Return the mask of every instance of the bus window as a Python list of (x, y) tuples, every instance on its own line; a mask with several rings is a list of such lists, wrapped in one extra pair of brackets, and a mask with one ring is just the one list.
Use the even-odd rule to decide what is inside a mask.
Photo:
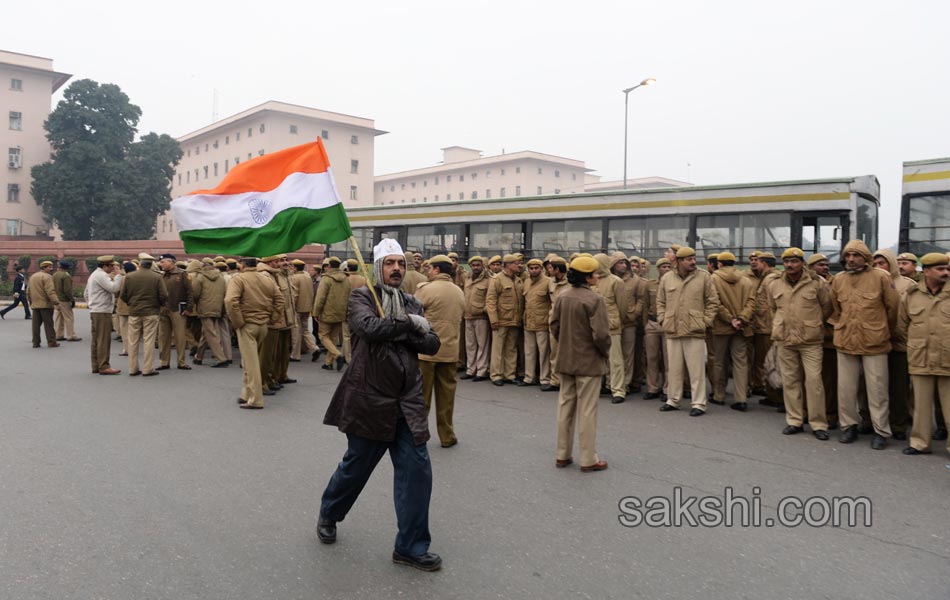
[(950, 194), (911, 197), (905, 200), (908, 212), (906, 220), (907, 224), (907, 250), (920, 256), (932, 252), (945, 252), (950, 251), (950, 208)]
[(592, 254), (600, 252), (602, 247), (602, 219), (586, 219), (585, 220), (547, 221), (533, 223), (531, 245), (531, 252), (535, 255), (543, 255), (549, 252), (557, 253), (567, 258), (570, 253), (577, 252), (588, 252)]
[(857, 201), (856, 228), (856, 237), (864, 242), (872, 252), (878, 248), (878, 206), (874, 201), (858, 196)]
[(843, 217), (836, 215), (829, 215), (825, 216), (802, 216), (802, 235), (801, 248), (807, 256), (817, 253), (825, 255), (832, 264), (839, 262), (844, 239), (844, 230), (842, 225)]
[(768, 251), (778, 256), (791, 245), (791, 215), (787, 213), (754, 213), (750, 214), (715, 215), (699, 215), (696, 221), (697, 243), (697, 255), (701, 257), (726, 250), (734, 253), (740, 262), (746, 262), (746, 256), (754, 250)]
[(523, 248), (524, 236), (522, 223), (494, 223), (474, 224), (470, 225), (470, 253), (488, 257), (495, 255), (502, 255), (515, 251), (519, 251)]
[(407, 246), (413, 248), (419, 248), (427, 258), (438, 254), (445, 254), (452, 251), (458, 252), (465, 249), (459, 248), (462, 237), (462, 225), (453, 225), (439, 224), (428, 226), (409, 226), (407, 232)]
[(689, 216), (684, 215), (651, 217), (610, 219), (608, 223), (608, 231), (610, 239), (610, 251), (619, 250), (629, 255), (633, 254), (654, 262), (663, 256), (665, 250), (672, 244), (686, 245), (689, 232)]

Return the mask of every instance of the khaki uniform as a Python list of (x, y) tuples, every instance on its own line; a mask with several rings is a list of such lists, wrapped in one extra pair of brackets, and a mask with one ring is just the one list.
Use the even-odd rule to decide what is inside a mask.
[[(911, 380), (908, 370), (906, 340), (899, 330), (895, 330), (892, 340), (892, 348), (888, 355), (888, 396), (889, 420), (892, 432), (905, 432), (911, 425), (911, 398), (909, 394)], [(915, 280), (900, 275), (895, 254), (889, 249), (877, 250), (874, 254), (882, 256), (889, 262), (889, 272), (897, 293), (901, 297), (910, 289), (918, 285)], [(865, 422), (866, 408), (862, 407), (862, 422)]]
[[(347, 364), (352, 363), (351, 346), (351, 334), (348, 322), (345, 318), (342, 325), (342, 335), (343, 339), (342, 348), (344, 358)], [(350, 285), (350, 293), (357, 289), (366, 285), (366, 281), (365, 277), (347, 272), (346, 275)]]
[(56, 338), (74, 340), (78, 339), (75, 333), (73, 309), (75, 305), (72, 277), (68, 271), (58, 270), (53, 275), (54, 288), (59, 302), (55, 309), (54, 317)]
[(492, 381), (513, 381), (516, 375), (517, 355), (517, 343), (522, 322), (523, 306), (523, 283), (520, 277), (513, 277), (504, 271), (491, 279), (486, 296), (486, 310), (490, 323), (498, 328), (493, 327), (490, 375)]
[(406, 293), (414, 295), (418, 285), (427, 281), (427, 278), (421, 273), (415, 270), (409, 269), (406, 273), (400, 289)]
[(128, 333), (129, 309), (128, 304), (121, 299), (121, 286), (119, 291), (116, 295), (115, 311), (119, 326), (119, 333), (122, 343), (122, 350), (120, 356), (126, 356), (128, 353), (128, 341), (127, 339)]
[(892, 331), (896, 325), (899, 297), (889, 274), (870, 266), (871, 254), (864, 243), (859, 240), (852, 240), (845, 247), (843, 254), (854, 251), (864, 254), (869, 266), (858, 272), (846, 271), (835, 278), (831, 286), (834, 312), (829, 321), (834, 327), (834, 342), (837, 350), (839, 419), (842, 428), (858, 425), (860, 421), (858, 410), (858, 384), (862, 366), (864, 370), (871, 419), (876, 435), (886, 438), (891, 436), (887, 396), (888, 380), (887, 355), (891, 348)]
[(769, 281), (767, 291), (769, 306), (773, 313), (772, 341), (777, 344), (787, 425), (801, 427), (804, 423), (804, 405), (802, 383), (799, 373), (804, 372), (807, 405), (808, 423), (813, 431), (828, 430), (822, 373), (824, 322), (833, 312), (830, 287), (822, 278), (805, 270), (798, 282), (792, 282), (787, 274)]
[(936, 425), (946, 428), (950, 425), (950, 382), (950, 282), (946, 283), (936, 295), (932, 294), (921, 276), (921, 281), (903, 296), (900, 303), (898, 330), (907, 343), (908, 365), (914, 389), (915, 404), (910, 441), (910, 446), (920, 451), (929, 451), (933, 432), (934, 400), (935, 395), (943, 409), (944, 422)]
[(292, 340), (291, 359), (300, 361), (301, 353), (310, 353), (316, 350), (317, 346), (315, 337), (310, 330), (309, 322), (315, 296), (312, 277), (304, 272), (296, 272), (291, 275), (290, 280), (296, 302), (295, 310), (296, 314), (296, 325), (292, 331)]
[[(621, 343), (624, 362), (624, 376), (623, 387), (627, 391), (633, 382), (637, 363), (639, 359), (637, 351), (637, 338), (642, 330), (646, 288), (645, 281), (639, 275), (628, 273), (623, 282), (621, 319), (622, 325)], [(635, 381), (638, 386), (639, 381)]]
[(283, 319), (284, 311), (283, 296), (274, 280), (267, 273), (251, 270), (246, 270), (233, 276), (229, 282), (225, 298), (225, 310), (237, 335), (243, 370), (243, 382), (240, 399), (254, 406), (263, 406), (263, 386), (260, 359), (261, 350), (267, 337), (268, 324)]
[(747, 338), (747, 349), (750, 355), (751, 367), (750, 379), (752, 388), (757, 390), (765, 389), (767, 398), (766, 404), (779, 405), (778, 392), (769, 386), (766, 379), (765, 360), (771, 346), (772, 316), (769, 310), (766, 290), (768, 282), (782, 275), (777, 271), (772, 270), (760, 276), (750, 271), (745, 274), (756, 284), (755, 299), (755, 312), (752, 324), (753, 336)]
[(180, 306), (190, 313), (194, 310), (194, 302), (191, 284), (185, 272), (176, 267), (162, 275), (168, 295), (165, 305), (159, 314), (159, 354), (161, 366), (166, 368), (170, 366), (171, 354), (171, 347), (174, 340), (178, 366), (182, 367), (186, 365), (187, 348), (186, 350), (187, 324), (186, 317), (181, 313)]
[(448, 274), (439, 274), (425, 286), (417, 289), (415, 296), (422, 303), (426, 318), (442, 343), (436, 355), (419, 354), (419, 362), (423, 380), (423, 395), (425, 399), (427, 415), (431, 406), (433, 391), (435, 396), (437, 430), (443, 447), (453, 444), (457, 441), (453, 424), (454, 402), (457, 383), (456, 374), (456, 366), (460, 343), (459, 336), (459, 325), (462, 321), (465, 308), (464, 294)]
[(40, 329), (43, 328), (49, 345), (54, 345), (56, 341), (54, 322), (54, 309), (59, 303), (52, 277), (49, 273), (41, 270), (30, 277), (28, 282), (27, 295), (30, 306), (33, 310), (32, 327), (33, 347), (40, 347)]
[(347, 304), (350, 292), (350, 284), (344, 273), (337, 268), (328, 268), (322, 277), (315, 298), (312, 315), (318, 319), (318, 337), (321, 344), (327, 351), (325, 365), (331, 365), (341, 354), (337, 347), (342, 331), (342, 323), (346, 320), (347, 310)]
[[(128, 305), (129, 311), (128, 334), (129, 375), (140, 372), (146, 374), (155, 371), (154, 353), (161, 311), (166, 304), (168, 295), (164, 280), (160, 274), (145, 268), (130, 272), (123, 280), (120, 291), (120, 299)], [(139, 371), (138, 352), (141, 343), (143, 351), (142, 369)]]
[(466, 371), (469, 376), (488, 377), (489, 373), (489, 365), (491, 334), (490, 323), (488, 319), (485, 307), (488, 288), (491, 279), (486, 268), (477, 278), (469, 278), (466, 282), (464, 290), (465, 310), (463, 315), (465, 328), (466, 366)]
[(681, 401), (684, 375), (689, 375), (692, 398), (692, 407), (705, 411), (707, 403), (706, 388), (706, 328), (711, 327), (720, 307), (720, 300), (708, 272), (697, 269), (683, 279), (675, 269), (670, 271), (661, 279), (657, 296), (657, 317), (665, 335), (669, 365), (668, 376), (670, 383), (667, 403), (678, 408)]
[(658, 321), (656, 301), (659, 285), (658, 280), (646, 280), (646, 323), (644, 327), (644, 350), (646, 355), (647, 393), (659, 393), (668, 391), (668, 378), (666, 374), (668, 363), (667, 352), (663, 330)]
[(549, 385), (551, 380), (549, 334), (549, 318), (552, 307), (550, 291), (550, 279), (542, 273), (536, 278), (529, 277), (524, 283), (524, 325), (525, 383), (530, 384), (538, 381), (543, 385)]
[(714, 399), (722, 404), (725, 400), (727, 379), (727, 361), (731, 360), (734, 383), (734, 399), (736, 403), (747, 403), (750, 368), (748, 359), (746, 338), (752, 335), (751, 327), (746, 326), (737, 331), (732, 325), (732, 319), (739, 319), (745, 324), (752, 324), (754, 310), (756, 286), (748, 277), (744, 277), (732, 266), (725, 266), (716, 270), (711, 277), (721, 303), (719, 311), (713, 323), (711, 330), (713, 353), (713, 374), (712, 378)]
[(224, 300), (227, 288), (225, 280), (221, 273), (213, 266), (205, 266), (194, 276), (192, 287), (195, 304), (195, 315), (201, 322), (201, 341), (198, 346), (195, 358), (199, 361), (203, 360), (205, 349), (209, 348), (218, 363), (231, 360), (231, 353), (230, 334), (225, 324), (224, 311)]
[(257, 269), (268, 273), (274, 280), (283, 299), (283, 311), (279, 319), (274, 320), (269, 326), (264, 348), (261, 357), (261, 365), (263, 384), (272, 388), (288, 379), (288, 371), (293, 325), (296, 321), (295, 303), (288, 274), (282, 269), (263, 269), (260, 262)]
[(601, 254), (596, 256), (600, 262), (599, 277), (594, 291), (598, 293), (604, 298), (610, 327), (611, 343), (609, 359), (608, 384), (612, 397), (626, 397), (622, 335), (622, 323), (621, 312), (625, 304), (623, 298), (624, 287), (623, 282), (620, 278), (610, 272), (610, 258)]
[(579, 425), (580, 466), (591, 466), (600, 461), (596, 451), (596, 438), (598, 399), (598, 390), (601, 378), (605, 372), (605, 363), (609, 356), (611, 340), (609, 320), (604, 299), (584, 284), (578, 288), (572, 286), (557, 296), (553, 307), (550, 328), (555, 339), (566, 340), (559, 347), (555, 368), (561, 381), (558, 403), (556, 456), (558, 460), (566, 460), (572, 457), (573, 437), (576, 420)]
[[(552, 309), (548, 319), (550, 333), (550, 321), (553, 316), (553, 306), (559, 296), (571, 287), (565, 276), (562, 280), (559, 281), (553, 278), (549, 278), (549, 291), (551, 299)], [(558, 352), (558, 341), (552, 333), (549, 337), (551, 373), (551, 386), (560, 387), (560, 378), (554, 366), (556, 364)]]

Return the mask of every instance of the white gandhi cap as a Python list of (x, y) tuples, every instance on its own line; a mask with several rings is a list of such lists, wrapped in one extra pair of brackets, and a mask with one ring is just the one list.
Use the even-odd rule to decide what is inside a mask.
[(379, 244), (374, 247), (374, 262), (381, 260), (387, 256), (394, 255), (404, 256), (403, 250), (396, 239), (382, 239)]

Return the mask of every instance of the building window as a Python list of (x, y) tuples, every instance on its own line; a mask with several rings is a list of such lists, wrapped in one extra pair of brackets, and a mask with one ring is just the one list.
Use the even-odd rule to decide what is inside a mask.
[(515, 195), (520, 197), (521, 193), (521, 186), (516, 186), (515, 191)]
[(251, 160), (252, 158), (252, 153), (248, 153), (247, 158), (247, 160)]
[(217, 138), (213, 144), (213, 148), (217, 149), (219, 146), (219, 140), (218, 142)]
[(359, 143), (359, 140), (357, 135), (351, 135), (351, 144), (353, 144), (355, 145)]
[(542, 188), (543, 187), (539, 186), (537, 188), (537, 195), (541, 195), (542, 193)]
[(405, 190), (405, 183), (402, 183), (401, 186), (401, 190)]
[(235, 165), (239, 164), (240, 163), (240, 159), (239, 157), (235, 157), (234, 161)]
[(20, 147), (9, 147), (8, 150), (8, 167), (12, 169), (17, 169), (21, 168), (22, 164), (22, 152)]
[(186, 175), (186, 183), (190, 183), (191, 176), (191, 172), (187, 170)]
[(491, 195), (491, 191), (490, 189), (486, 189), (485, 195), (485, 199), (493, 197)]
[(351, 171), (350, 169), (351, 174), (358, 174), (359, 162), (358, 160), (351, 160)]
[(506, 188), (504, 187), (503, 186), (500, 190), (500, 196), (501, 198), (505, 198), (506, 196)]
[(500, 171), (501, 176), (505, 176), (506, 175), (506, 171), (503, 167)]
[(196, 155), (200, 155), (200, 145), (197, 145), (195, 149), (195, 153)]
[(423, 180), (423, 187), (427, 187), (427, 180)]
[(9, 111), (9, 129), (14, 130), (22, 130), (22, 112)]
[(252, 128), (248, 128), (247, 132), (247, 136), (248, 138), (252, 137), (253, 133), (253, 129)]
[(265, 133), (265, 124), (262, 123), (259, 128), (260, 133)]
[(229, 159), (225, 159), (224, 166), (225, 173), (228, 173), (229, 171)]
[(236, 132), (236, 142), (241, 140), (240, 139), (241, 134), (240, 132)]
[(477, 173), (472, 173), (471, 175), (471, 179), (473, 180), (477, 179)]
[(258, 152), (259, 157), (260, 156), (263, 156), (265, 154), (265, 150), (264, 149), (260, 149)]
[(561, 193), (561, 190), (559, 188), (555, 188), (554, 193), (556, 195)]
[(14, 183), (7, 184), (7, 203), (19, 203), (19, 191), (20, 193), (19, 185)]
[(329, 131), (327, 130), (322, 130), (321, 133), (321, 138), (324, 140), (328, 140), (329, 138)]
[(22, 91), (22, 80), (14, 78), (10, 79), (10, 89), (14, 91)]
[(459, 200), (463, 200), (465, 199), (465, 195), (463, 191), (462, 193), (459, 193)]
[(459, 182), (463, 182), (464, 180), (464, 174), (460, 174), (459, 177)]
[(296, 135), (298, 132), (298, 126), (296, 125), (291, 124), (289, 127), (289, 133), (292, 134)]
[(194, 170), (195, 174), (195, 182), (199, 181), (199, 173), (200, 173), (199, 169), (196, 169)]
[[(415, 203), (416, 202), (416, 198), (412, 197), (414, 198), (411, 198), (411, 203)], [(404, 203), (404, 200), (403, 201)]]
[(521, 172), (521, 167), (516, 167), (516, 174), (520, 174)]
[(447, 175), (446, 178), (447, 183), (452, 181), (452, 177), (451, 175)]
[(414, 181), (410, 183), (411, 188), (413, 188), (413, 190), (416, 186), (416, 181), (415, 183)]
[(477, 191), (472, 191), (471, 194), (471, 199), (473, 200), (477, 199)]
[(180, 172), (177, 176), (178, 187), (182, 185), (182, 180)]
[(543, 173), (543, 171), (541, 167), (538, 167), (537, 173), (539, 174), (539, 175)]
[(390, 186), (390, 190), (392, 193), (395, 189), (395, 186), (393, 185)]
[(20, 224), (19, 220), (11, 219), (7, 219), (7, 236), (19, 236), (19, 225)]
[(189, 150), (191, 149), (187, 150), (187, 156), (190, 157), (191, 155), (191, 150)]
[(226, 136), (225, 141), (225, 145), (229, 145), (229, 137), (231, 136)]
[(555, 177), (558, 178), (560, 177), (560, 171), (556, 169), (555, 172)]
[(213, 164), (213, 172), (215, 177), (217, 177), (219, 175), (218, 170), (218, 163), (216, 162), (214, 163)]
[(486, 172), (486, 178), (490, 178), (491, 176), (491, 171), (489, 170), (487, 171)]
[(209, 145), (207, 142), (205, 145), (205, 152), (208, 152), (209, 150)]
[(355, 201), (357, 200), (357, 186), (350, 186), (350, 190), (349, 199)]
[(437, 195), (434, 196), (434, 200), (436, 203), (439, 199), (439, 196)]
[(439, 185), (439, 177), (437, 176), (435, 176), (434, 181), (434, 185)]
[(385, 186), (380, 186), (380, 193), (384, 193), (385, 190)]
[(204, 174), (204, 178), (207, 179), (209, 175), (209, 169), (207, 165), (206, 164), (203, 168)]
[(572, 180), (576, 181), (577, 177), (577, 175), (576, 173), (572, 173)]

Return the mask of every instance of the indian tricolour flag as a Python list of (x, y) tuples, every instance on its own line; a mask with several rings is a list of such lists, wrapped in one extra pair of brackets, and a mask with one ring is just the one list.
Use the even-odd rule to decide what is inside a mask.
[(326, 152), (321, 139), (315, 142), (293, 147), (256, 158), (235, 166), (215, 189), (195, 191), (172, 201), (171, 208), (187, 253), (225, 254), (258, 257), (296, 251), (308, 243), (328, 244), (343, 241), (353, 234), (335, 186)]

